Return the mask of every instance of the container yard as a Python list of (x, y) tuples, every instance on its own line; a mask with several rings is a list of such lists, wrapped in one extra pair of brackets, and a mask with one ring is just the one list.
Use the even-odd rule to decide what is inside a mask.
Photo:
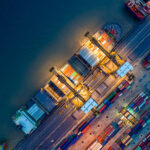
[[(147, 126), (149, 126), (150, 114), (150, 112), (149, 111), (145, 111), (141, 116), (139, 121), (132, 127), (127, 129), (115, 142), (112, 147), (116, 147), (115, 146), (123, 150), (123, 149), (127, 149), (127, 147), (131, 144), (129, 143), (133, 142), (135, 137), (140, 135), (138, 134), (141, 132), (142, 132), (143, 129)], [(144, 147), (144, 143), (142, 142), (140, 143), (143, 143), (143, 149)], [(135, 150), (137, 147), (137, 150), (138, 150), (138, 146), (136, 146)], [(145, 142), (146, 140), (148, 138), (145, 138)], [(148, 137), (149, 137), (149, 135), (145, 136)], [(140, 145), (139, 148), (140, 150)], [(142, 147), (142, 144), (141, 145)], [(145, 146), (146, 148), (146, 145)]]

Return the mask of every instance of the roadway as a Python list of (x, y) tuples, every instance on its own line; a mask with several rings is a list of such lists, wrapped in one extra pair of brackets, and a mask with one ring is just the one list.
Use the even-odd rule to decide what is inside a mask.
[(126, 59), (130, 59), (128, 60), (132, 62), (132, 64), (135, 60), (136, 59), (141, 57), (139, 56), (142, 56), (146, 51), (150, 49), (150, 43), (149, 45), (150, 41), (150, 16), (148, 16), (141, 24), (137, 26), (137, 28), (130, 33), (126, 38), (127, 39), (125, 39), (118, 44), (120, 45), (117, 45), (116, 50), (119, 54), (122, 57)]
[[(71, 115), (74, 110), (73, 106), (70, 105), (61, 115), (58, 115), (59, 109), (57, 110), (52, 114), (45, 120), (43, 122), (38, 128), (38, 129), (34, 131), (31, 135), (27, 136), (21, 141), (17, 144), (14, 150), (48, 150), (54, 146), (62, 137), (64, 137), (67, 132), (71, 131), (72, 127), (79, 121), (74, 120), (71, 116)], [(143, 53), (150, 48), (150, 17), (147, 17), (144, 22), (137, 27), (134, 32), (129, 35), (126, 40), (125, 40), (115, 48), (121, 50), (120, 53), (121, 56), (125, 57), (128, 55), (127, 54), (123, 52), (127, 52), (127, 50), (130, 50), (129, 54), (130, 53), (138, 55)], [(143, 51), (141, 53), (141, 47)]]

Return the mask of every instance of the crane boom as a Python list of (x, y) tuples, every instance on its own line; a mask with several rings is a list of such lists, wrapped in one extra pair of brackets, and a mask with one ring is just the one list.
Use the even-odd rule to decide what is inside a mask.
[(74, 94), (76, 98), (77, 97), (84, 103), (87, 101), (73, 88), (71, 88), (73, 87), (69, 85), (64, 77), (58, 74), (58, 73), (53, 66), (50, 70), (50, 72), (52, 72), (58, 77), (59, 81), (66, 85)]

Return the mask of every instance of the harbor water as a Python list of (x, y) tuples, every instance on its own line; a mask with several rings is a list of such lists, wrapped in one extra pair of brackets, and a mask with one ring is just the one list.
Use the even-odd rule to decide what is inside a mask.
[(25, 104), (37, 91), (41, 87), (46, 83), (50, 76), (49, 69), (56, 64), (58, 67), (65, 63), (70, 56), (87, 40), (83, 35), (89, 30), (92, 34), (108, 23), (119, 23), (123, 30), (123, 36), (127, 34), (138, 22), (126, 11), (124, 4), (126, 0), (63, 0), (65, 1), (59, 0), (43, 0), (45, 1), (37, 0), (6, 0), (0, 2), (0, 75), (0, 85), (1, 83), (0, 92), (0, 139), (7, 139), (9, 144), (9, 149), (12, 149), (16, 143), (24, 137), (24, 134), (18, 129), (16, 127), (12, 121), (11, 117), (21, 105)]

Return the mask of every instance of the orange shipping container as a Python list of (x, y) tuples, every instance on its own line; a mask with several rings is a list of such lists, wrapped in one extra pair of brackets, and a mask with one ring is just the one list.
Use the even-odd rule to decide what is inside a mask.
[(98, 137), (97, 138), (101, 144), (104, 142), (104, 139), (100, 136)]
[(88, 126), (85, 127), (82, 131), (82, 133), (86, 133), (90, 128), (89, 124)]

